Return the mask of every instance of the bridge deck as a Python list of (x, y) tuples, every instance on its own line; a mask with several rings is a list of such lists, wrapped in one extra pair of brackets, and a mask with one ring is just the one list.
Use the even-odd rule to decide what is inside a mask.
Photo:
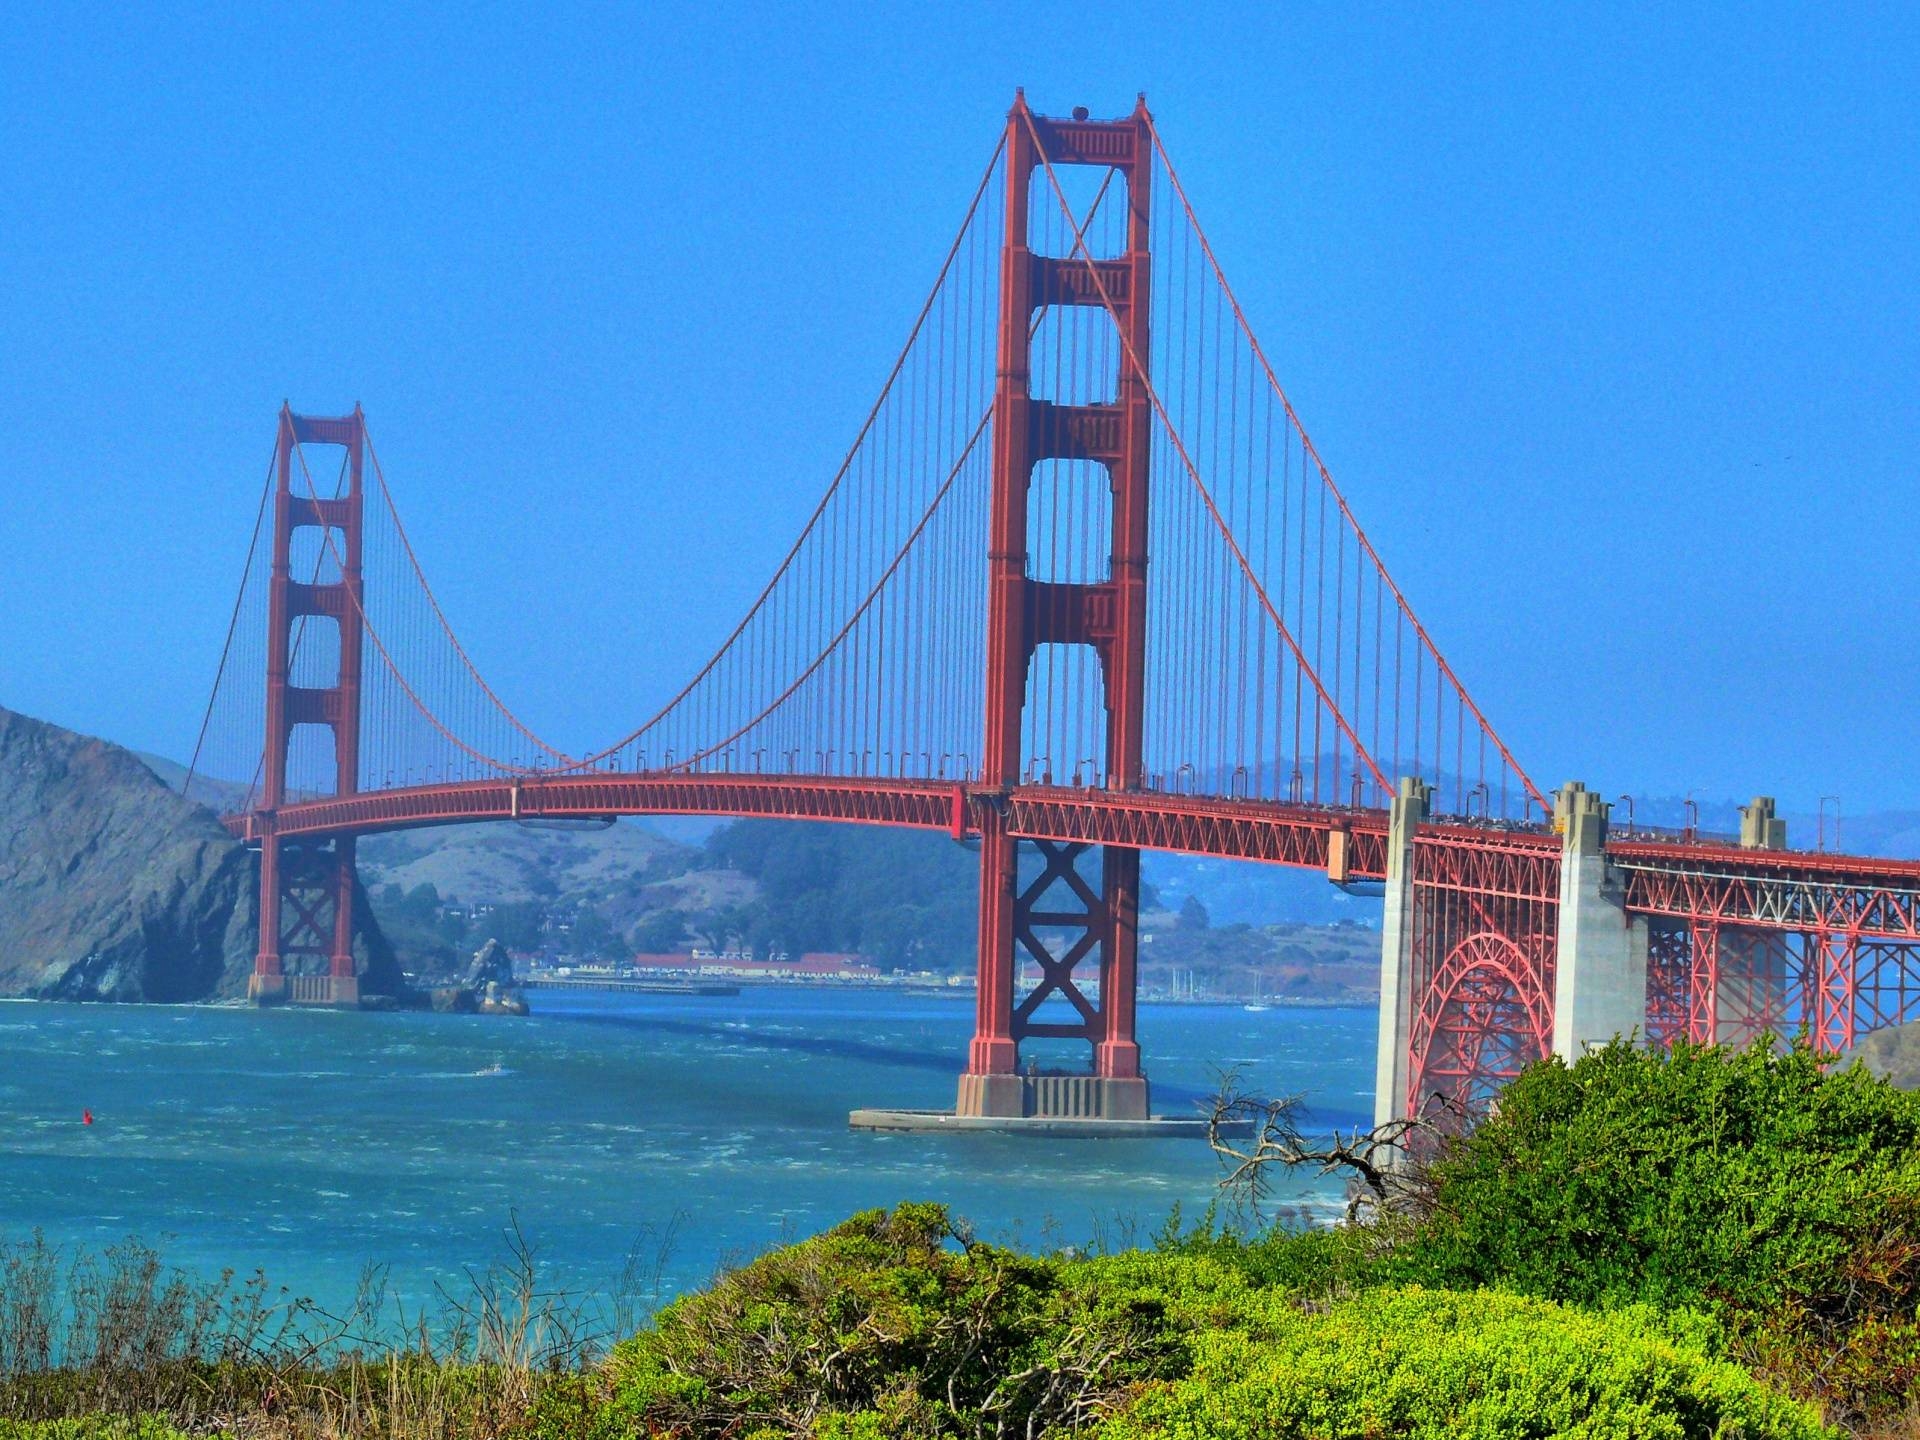
[[(736, 774), (584, 774), (527, 779), (498, 779), (396, 789), (311, 800), (225, 818), (239, 838), (353, 835), (443, 824), (652, 815), (809, 819), (942, 830), (959, 840), (978, 835), (990, 809), (1003, 811), (1010, 833), (1025, 838), (1202, 854), (1326, 871), (1331, 864), (1353, 879), (1376, 880), (1386, 876), (1386, 811), (1138, 791), (1035, 785), (999, 790), (951, 781)], [(1610, 840), (1607, 852), (1626, 878), (1628, 908), (1636, 913), (1797, 929), (1833, 929), (1920, 940), (1920, 862), (1807, 851), (1745, 849), (1718, 839), (1631, 836)], [(1454, 848), (1519, 853), (1559, 852), (1560, 838), (1546, 827), (1444, 820), (1421, 826), (1422, 838)]]

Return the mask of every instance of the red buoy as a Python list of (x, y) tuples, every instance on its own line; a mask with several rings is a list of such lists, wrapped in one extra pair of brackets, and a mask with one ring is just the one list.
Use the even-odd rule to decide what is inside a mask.
[(90, 1127), (94, 1122), (94, 1116), (90, 1109), (83, 1109), (83, 1124)]

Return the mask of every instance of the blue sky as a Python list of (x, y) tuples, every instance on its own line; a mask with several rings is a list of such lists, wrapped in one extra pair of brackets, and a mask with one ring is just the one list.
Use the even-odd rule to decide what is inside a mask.
[(539, 728), (581, 743), (621, 732), (705, 658), (789, 544), (882, 378), (1020, 83), (1041, 111), (1121, 113), (1144, 88), (1201, 214), (1307, 426), (1429, 628), (1535, 777), (1662, 793), (1844, 795), (1851, 811), (1920, 804), (1916, 463), (1920, 410), (1920, 18), (1912, 7), (1076, 7), (1027, 6), (480, 8), (392, 16), (334, 6), (225, 19), (73, 11), (10, 16), (0, 66), (0, 703), (174, 756), (190, 751), (282, 397), (317, 413), (363, 403), (427, 567), (483, 670)]

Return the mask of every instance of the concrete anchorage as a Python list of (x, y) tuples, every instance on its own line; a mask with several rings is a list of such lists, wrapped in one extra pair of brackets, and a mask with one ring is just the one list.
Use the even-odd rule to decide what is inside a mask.
[(1400, 1117), (1407, 1102), (1409, 1083), (1409, 1052), (1412, 1018), (1420, 997), (1414, 994), (1412, 939), (1413, 903), (1413, 840), (1418, 826), (1430, 813), (1432, 788), (1417, 778), (1403, 777), (1390, 807), (1382, 929), (1381, 996), (1376, 1081), (1375, 1124), (1380, 1126)]
[(1563, 844), (1556, 951), (1553, 1052), (1567, 1062), (1616, 1038), (1636, 1038), (1643, 1034), (1646, 1014), (1648, 934), (1645, 920), (1629, 916), (1624, 907), (1624, 885), (1608, 863), (1605, 851), (1610, 805), (1577, 780), (1562, 787), (1555, 797), (1554, 825), (1562, 834)]

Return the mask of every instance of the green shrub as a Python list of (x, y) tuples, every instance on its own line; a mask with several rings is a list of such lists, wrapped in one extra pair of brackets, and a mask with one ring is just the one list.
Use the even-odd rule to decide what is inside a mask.
[(884, 1412), (901, 1436), (941, 1433), (948, 1413), (978, 1406), (1025, 1340), (1024, 1322), (1055, 1284), (1056, 1265), (983, 1246), (960, 1246), (941, 1206), (904, 1204), (892, 1212), (868, 1211), (815, 1238), (771, 1253), (664, 1308), (651, 1328), (616, 1348), (609, 1363), (615, 1412), (643, 1434), (655, 1426), (690, 1434), (804, 1434), (829, 1413)]
[(1670, 1052), (1614, 1044), (1567, 1066), (1556, 1060), (1530, 1067), (1503, 1092), (1496, 1111), (1437, 1162), (1435, 1211), (1398, 1249), (1394, 1269), (1405, 1279), (1458, 1288), (1494, 1285), (1588, 1306), (1634, 1302), (1756, 1310), (1795, 1307), (1814, 1320), (1846, 1322), (1872, 1314), (1913, 1314), (1920, 1285), (1920, 1098), (1895, 1090), (1857, 1066), (1829, 1074), (1805, 1047), (1777, 1055), (1762, 1043), (1737, 1052), (1679, 1044)]
[(1157, 1238), (1156, 1247), (1163, 1254), (1206, 1259), (1235, 1272), (1254, 1285), (1280, 1289), (1311, 1298), (1331, 1298), (1383, 1282), (1383, 1238), (1370, 1227), (1344, 1225), (1300, 1229), (1281, 1226), (1262, 1234), (1246, 1235), (1204, 1222), (1185, 1232), (1172, 1227)]
[(651, 1328), (616, 1348), (608, 1367), (612, 1393), (605, 1428), (627, 1434), (830, 1436), (840, 1440), (1031, 1432), (1084, 1427), (1142, 1383), (1186, 1374), (1194, 1337), (1209, 1328), (1243, 1323), (1263, 1308), (1259, 1293), (1242, 1273), (1204, 1257), (1134, 1252), (1074, 1262), (1030, 1257), (960, 1240), (937, 1205), (904, 1205), (892, 1212), (867, 1212), (816, 1238), (772, 1253), (665, 1308)]
[(1373, 1290), (1314, 1314), (1272, 1291), (1257, 1322), (1197, 1339), (1194, 1371), (1186, 1378), (1153, 1386), (1098, 1430), (1101, 1440), (1228, 1440), (1291, 1436), (1330, 1440), (1391, 1435), (1413, 1440), (1474, 1436), (1512, 1440), (1564, 1436), (1587, 1440), (1738, 1436), (1750, 1440), (1791, 1440), (1831, 1435), (1809, 1408), (1772, 1393), (1738, 1367), (1712, 1354), (1713, 1327), (1696, 1316), (1667, 1317), (1643, 1307), (1596, 1315), (1500, 1292), (1453, 1293), (1415, 1288)]
[(1831, 1417), (1850, 1421), (1889, 1414), (1920, 1396), (1920, 1096), (1898, 1091), (1858, 1066), (1835, 1069), (1801, 1045), (1781, 1054), (1763, 1040), (1741, 1050), (1680, 1044), (1667, 1052), (1615, 1043), (1568, 1065), (1552, 1059), (1529, 1068), (1503, 1091), (1495, 1112), (1443, 1150), (1430, 1169), (1431, 1212), (1376, 1226), (1372, 1278), (1462, 1290), (1487, 1285), (1595, 1309), (1633, 1304), (1711, 1309), (1729, 1328), (1730, 1352), (1792, 1392), (1822, 1401)]

